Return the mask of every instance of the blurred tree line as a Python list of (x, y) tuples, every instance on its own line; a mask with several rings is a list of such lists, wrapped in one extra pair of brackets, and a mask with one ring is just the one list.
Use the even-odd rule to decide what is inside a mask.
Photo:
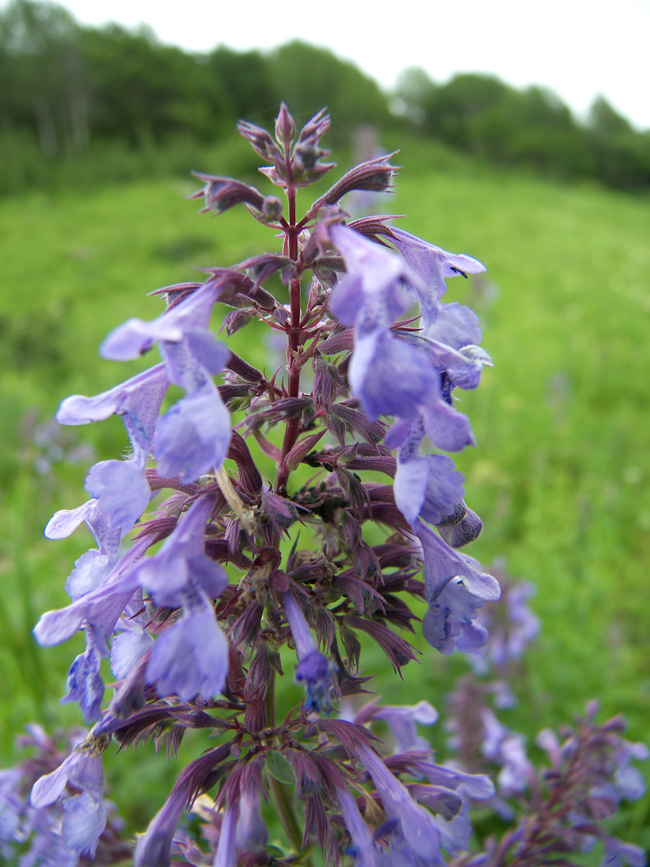
[(609, 185), (629, 189), (647, 188), (650, 184), (650, 131), (638, 132), (600, 96), (593, 102), (585, 124), (578, 123), (567, 106), (550, 90), (537, 86), (518, 90), (489, 75), (460, 74), (444, 85), (436, 85), (422, 69), (412, 68), (401, 74), (397, 90), (397, 110), (424, 134), (437, 137), (452, 146), (485, 158), (494, 163), (524, 165), (540, 172), (561, 177), (595, 177)]
[(143, 28), (133, 33), (113, 24), (100, 28), (81, 27), (64, 8), (34, 0), (13, 0), (0, 14), (0, 193), (16, 191), (27, 185), (52, 185), (66, 164), (84, 183), (93, 178), (111, 180), (137, 168), (137, 172), (187, 165), (196, 149), (232, 134), (234, 123), (240, 116), (263, 125), (272, 120), (281, 99), (287, 102), (299, 120), (327, 105), (334, 119), (333, 144), (346, 144), (359, 124), (373, 124), (380, 132), (397, 127), (409, 128), (500, 164), (518, 164), (561, 177), (596, 177), (612, 185), (631, 189), (650, 187), (650, 133), (639, 133), (602, 98), (597, 100), (585, 125), (578, 124), (567, 107), (551, 93), (535, 86), (522, 92), (486, 75), (459, 75), (443, 86), (434, 84), (421, 69), (407, 70), (401, 77), (396, 94), (387, 95), (353, 64), (340, 60), (325, 49), (294, 41), (270, 52), (237, 52), (223, 46), (201, 56), (158, 43), (151, 32)]

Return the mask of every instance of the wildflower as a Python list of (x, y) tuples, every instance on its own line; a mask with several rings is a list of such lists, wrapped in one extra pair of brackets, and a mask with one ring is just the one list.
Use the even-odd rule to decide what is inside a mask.
[(239, 814), (239, 802), (235, 802), (233, 805), (228, 805), (224, 813), (220, 832), (218, 845), (213, 867), (237, 867), (237, 825)]
[(329, 693), (331, 685), (331, 664), (325, 655), (319, 651), (300, 606), (290, 591), (284, 591), (282, 595), (282, 602), (296, 648), (299, 661), (295, 674), (295, 682), (304, 684), (306, 691), (305, 705), (308, 710), (318, 713), (328, 714), (331, 710), (331, 703)]
[(62, 836), (66, 847), (79, 855), (94, 856), (98, 841), (106, 825), (106, 810), (102, 800), (103, 788), (103, 775), (101, 758), (95, 758), (85, 752), (74, 750), (57, 770), (40, 778), (34, 785), (31, 795), (31, 805), (37, 809), (53, 804), (61, 798), (68, 785), (79, 794), (69, 795), (62, 800), (63, 815)]
[(381, 848), (375, 841), (368, 827), (362, 817), (355, 800), (350, 793), (347, 788), (341, 786), (336, 788), (336, 796), (343, 820), (350, 836), (352, 845), (348, 850), (349, 854), (354, 857), (356, 867), (391, 867), (395, 863), (388, 853)]
[[(390, 232), (390, 239), (401, 254), (410, 271), (418, 278), (411, 283), (419, 298), (426, 336), (432, 336), (442, 330), (446, 336), (450, 328), (436, 329), (436, 324), (441, 315), (440, 300), (446, 291), (445, 279), (459, 275), (477, 274), (486, 271), (485, 266), (477, 260), (464, 254), (451, 254), (400, 229), (391, 227)], [(452, 308), (455, 314), (465, 318), (464, 330), (475, 339), (467, 339), (460, 345), (480, 343), (480, 332), (475, 331), (477, 320), (476, 314), (466, 307), (459, 311), (460, 304)], [(456, 341), (443, 340), (453, 346)]]
[(231, 352), (217, 341), (207, 328), (211, 310), (222, 286), (217, 279), (205, 283), (198, 290), (193, 283), (188, 296), (182, 297), (159, 318), (149, 323), (134, 318), (118, 328), (105, 340), (101, 350), (105, 357), (117, 360), (129, 360), (148, 350), (155, 341), (159, 343), (169, 381), (185, 389), (187, 394), (158, 421), (154, 450), (161, 474), (170, 477), (180, 476), (183, 481), (191, 481), (221, 464), (226, 455), (231, 434), (230, 418), (212, 378), (222, 370)]
[[(238, 850), (253, 851), (263, 849), (268, 841), (268, 830), (261, 813), (261, 798), (259, 785), (251, 784), (242, 788), (239, 804), (239, 815), (237, 820), (236, 833), (237, 846)], [(252, 783), (258, 782), (253, 780)]]
[(484, 707), (481, 711), (481, 717), (483, 732), (482, 754), (490, 761), (501, 767), (498, 779), (500, 792), (507, 797), (520, 794), (529, 786), (534, 773), (531, 763), (526, 754), (524, 737), (517, 733), (512, 732), (500, 722), (488, 707)]
[(99, 509), (97, 501), (92, 499), (73, 510), (61, 510), (55, 513), (46, 526), (44, 534), (47, 538), (54, 540), (66, 538), (82, 523), (86, 523), (99, 548), (89, 550), (76, 561), (75, 567), (66, 582), (66, 592), (75, 600), (97, 588), (108, 575), (117, 561), (119, 546), (123, 533), (120, 528), (112, 526), (108, 517)]
[(424, 524), (420, 523), (416, 531), (423, 547), (425, 584), (429, 608), (423, 622), (423, 633), (426, 640), (443, 654), (451, 654), (455, 649), (463, 651), (473, 650), (483, 645), (488, 637), (487, 630), (474, 622), (479, 609), (485, 601), (498, 599), (500, 594), (499, 584), (493, 576), (479, 571), (476, 561), (449, 548), (446, 543)]
[(400, 460), (403, 452), (399, 454), (394, 487), (396, 504), (409, 523), (414, 526), (419, 518), (431, 524), (439, 524), (448, 516), (453, 514), (457, 504), (461, 502), (464, 496), (463, 475), (455, 469), (451, 458), (441, 455), (427, 455), (406, 461)]
[(129, 435), (134, 453), (139, 459), (148, 457), (161, 403), (169, 384), (169, 380), (163, 364), (158, 364), (150, 369), (94, 397), (75, 395), (67, 398), (61, 403), (56, 416), (58, 423), (68, 425), (79, 425), (106, 419), (112, 414), (121, 415)]
[(105, 516), (111, 527), (119, 530), (122, 536), (130, 531), (147, 507), (151, 496), (151, 492), (144, 474), (145, 464), (144, 460), (109, 460), (97, 463), (91, 469), (86, 479), (85, 488), (95, 500), (98, 510)]
[(387, 817), (393, 824), (391, 835), (391, 853), (396, 849), (403, 849), (405, 857), (418, 867), (444, 865), (440, 849), (440, 833), (432, 815), (413, 800), (405, 786), (390, 772), (380, 757), (370, 747), (359, 743), (357, 747), (357, 754), (370, 775), (377, 789)]
[(166, 629), (154, 642), (146, 672), (148, 682), (155, 683), (160, 696), (177, 695), (182, 699), (189, 700), (198, 695), (206, 699), (217, 696), (223, 688), (228, 668), (228, 646), (226, 638), (217, 624), (213, 607), (203, 593), (196, 592), (193, 599), (184, 605), (181, 619)]
[(538, 619), (528, 606), (528, 601), (535, 591), (534, 587), (527, 581), (514, 581), (507, 578), (501, 565), (497, 563), (491, 570), (498, 579), (502, 589), (502, 598), (498, 606), (489, 603), (479, 612), (478, 621), (483, 627), (489, 630), (490, 640), (481, 651), (470, 658), (470, 662), (477, 672), (481, 673), (487, 670), (490, 664), (500, 668), (521, 657), (528, 645), (538, 634), (540, 626)]
[(413, 750), (430, 750), (430, 746), (426, 740), (417, 734), (416, 723), (422, 725), (431, 725), (438, 721), (439, 714), (428, 701), (422, 701), (412, 706), (405, 706), (379, 705), (374, 701), (361, 710), (355, 717), (356, 723), (363, 723), (373, 719), (383, 720), (388, 725), (395, 740), (395, 753), (402, 753)]

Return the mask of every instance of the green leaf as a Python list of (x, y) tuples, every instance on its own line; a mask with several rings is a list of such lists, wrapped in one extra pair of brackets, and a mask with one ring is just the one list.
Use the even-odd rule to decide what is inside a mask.
[(274, 750), (267, 751), (265, 757), (267, 771), (279, 782), (288, 785), (294, 786), (296, 783), (295, 775), (292, 767), (288, 760), (279, 752)]

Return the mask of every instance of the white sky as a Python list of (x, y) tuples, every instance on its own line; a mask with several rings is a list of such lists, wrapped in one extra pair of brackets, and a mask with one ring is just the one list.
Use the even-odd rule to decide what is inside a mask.
[(641, 129), (650, 129), (650, 0), (495, 0), (401, 0), (397, 2), (354, 0), (303, 1), (283, 3), (261, 0), (61, 0), (79, 22), (96, 26), (114, 20), (129, 28), (145, 22), (152, 27), (161, 42), (179, 45), (187, 50), (208, 51), (222, 43), (237, 49), (274, 47), (296, 37), (328, 48), (341, 57), (352, 60), (387, 89), (392, 88), (399, 72), (410, 66), (423, 67), (434, 81), (442, 83), (458, 72), (487, 71), (518, 87), (535, 84), (551, 87), (582, 119), (596, 94), (603, 94), (614, 107)]

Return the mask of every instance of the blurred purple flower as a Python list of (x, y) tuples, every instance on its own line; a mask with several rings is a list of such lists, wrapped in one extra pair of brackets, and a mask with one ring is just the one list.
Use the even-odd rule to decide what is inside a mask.
[(416, 723), (423, 725), (432, 725), (438, 720), (439, 714), (432, 705), (425, 700), (411, 706), (375, 706), (372, 710), (372, 718), (382, 720), (387, 723), (395, 740), (395, 753), (401, 753), (413, 750), (430, 750), (430, 745), (426, 740), (417, 734)]
[(538, 635), (540, 626), (539, 620), (528, 606), (528, 600), (536, 593), (533, 585), (524, 581), (513, 581), (507, 577), (502, 564), (496, 563), (492, 568), (492, 572), (498, 579), (502, 589), (502, 597), (498, 606), (489, 603), (479, 613), (478, 622), (489, 631), (490, 637), (488, 642), (474, 657), (470, 657), (470, 662), (479, 673), (486, 671), (490, 664), (500, 668), (521, 657), (528, 646)]
[(237, 800), (233, 805), (229, 804), (225, 810), (221, 826), (218, 845), (216, 855), (214, 861), (214, 867), (237, 867), (237, 825), (239, 814), (239, 803)]
[(251, 784), (242, 788), (239, 804), (239, 816), (237, 821), (236, 832), (237, 848), (241, 850), (252, 851), (264, 849), (268, 840), (269, 833), (261, 812), (261, 796), (260, 789), (255, 785)]
[(305, 707), (312, 712), (328, 714), (331, 710), (330, 694), (332, 667), (326, 656), (319, 651), (300, 606), (289, 590), (282, 594), (282, 603), (291, 631), (299, 661), (295, 674), (295, 682), (303, 684), (306, 690)]
[(66, 847), (79, 855), (89, 855), (92, 859), (99, 839), (106, 825), (106, 810), (102, 800), (103, 790), (103, 775), (101, 759), (91, 757), (87, 752), (73, 751), (57, 770), (40, 778), (34, 785), (31, 794), (31, 805), (37, 809), (51, 805), (60, 799), (69, 785), (73, 791), (80, 792), (62, 799), (62, 807), (64, 812), (62, 835)]
[(358, 808), (356, 801), (347, 789), (343, 787), (336, 787), (336, 795), (343, 820), (351, 839), (351, 846), (347, 851), (355, 860), (356, 867), (397, 867), (396, 863), (391, 856), (376, 843)]
[(501, 767), (498, 777), (498, 783), (500, 792), (503, 796), (508, 797), (521, 794), (529, 786), (534, 776), (534, 769), (526, 754), (524, 737), (518, 733), (512, 732), (500, 722), (489, 708), (485, 707), (481, 710), (481, 718), (483, 726), (483, 736), (482, 753), (488, 760)]
[(358, 743), (356, 748), (358, 756), (370, 775), (375, 785), (388, 819), (394, 824), (391, 833), (391, 854), (395, 854), (393, 849), (403, 849), (403, 856), (419, 867), (427, 865), (445, 865), (440, 852), (440, 833), (433, 816), (413, 800), (406, 787), (394, 776), (374, 750), (364, 744)]

